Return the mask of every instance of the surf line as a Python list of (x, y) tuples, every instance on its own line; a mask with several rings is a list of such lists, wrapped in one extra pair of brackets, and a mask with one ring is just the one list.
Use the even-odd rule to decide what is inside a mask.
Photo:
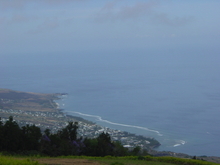
[(104, 120), (99, 116), (87, 114), (84, 114), (80, 112), (72, 111), (66, 111), (70, 113), (75, 113), (80, 115), (83, 116), (91, 117), (95, 118), (99, 121), (109, 123), (109, 124), (121, 126), (128, 127), (136, 128), (148, 131), (153, 132), (158, 134), (158, 136), (163, 136), (159, 131), (153, 130), (143, 127), (131, 125), (117, 123), (111, 122), (107, 120)]
[(174, 145), (173, 146), (173, 147), (177, 147), (181, 145), (183, 145), (187, 142), (183, 140), (180, 140), (179, 143), (178, 143)]

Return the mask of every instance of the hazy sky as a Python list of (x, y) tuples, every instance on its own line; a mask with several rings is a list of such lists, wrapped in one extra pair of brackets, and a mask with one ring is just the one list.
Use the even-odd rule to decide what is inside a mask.
[(3, 58), (7, 55), (39, 53), (58, 52), (88, 51), (105, 50), (120, 50), (131, 49), (135, 50), (142, 49), (160, 49), (185, 48), (218, 49), (220, 46), (220, 0), (123, 0), (0, 0), (0, 57)]

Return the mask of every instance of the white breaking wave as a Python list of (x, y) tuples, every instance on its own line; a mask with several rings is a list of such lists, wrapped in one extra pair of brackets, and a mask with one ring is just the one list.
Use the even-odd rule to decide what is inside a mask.
[(182, 144), (177, 144), (173, 145), (173, 147), (177, 147), (181, 145)]
[(177, 147), (181, 145), (184, 145), (186, 142), (184, 140), (180, 140), (179, 143), (178, 143), (174, 145), (173, 146), (173, 147)]
[(67, 112), (74, 113), (84, 116), (91, 117), (95, 118), (99, 121), (107, 123), (114, 125), (116, 125), (126, 127), (135, 128), (144, 130), (156, 133), (159, 135), (157, 136), (164, 136), (158, 131), (154, 130), (143, 127), (131, 125), (117, 123), (111, 122), (107, 120), (104, 120), (99, 116), (87, 114), (84, 114), (80, 112), (71, 111), (67, 111)]

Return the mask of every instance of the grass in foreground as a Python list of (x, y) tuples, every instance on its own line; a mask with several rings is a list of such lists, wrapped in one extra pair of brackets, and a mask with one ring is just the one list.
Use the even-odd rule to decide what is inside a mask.
[[(80, 156), (82, 157), (72, 157), (73, 158), (78, 158), (96, 161), (96, 162), (100, 162), (101, 164), (110, 165), (150, 165), (216, 165), (216, 163), (209, 162), (200, 160), (187, 159), (171, 157), (160, 157), (142, 156), (136, 156), (118, 157), (107, 156), (105, 157), (86, 157)], [(72, 158), (70, 157), (68, 157), (68, 158)]]
[(0, 165), (40, 165), (39, 163), (28, 158), (18, 158), (10, 156), (6, 156), (0, 155)]
[(97, 157), (79, 156), (75, 156), (55, 157), (57, 158), (49, 157), (42, 157), (38, 156), (34, 157), (19, 157), (6, 156), (0, 155), (0, 165), (43, 165), (41, 164), (48, 165), (70, 165), (74, 164), (81, 165), (216, 165), (218, 164), (199, 160), (186, 159), (170, 157), (158, 157), (144, 156), (138, 157), (138, 156), (116, 157), (109, 156), (103, 157)]
[(126, 159), (128, 160), (124, 159), (126, 160), (117, 160), (111, 159), (113, 160), (102, 159), (104, 160), (100, 160), (98, 161), (102, 164), (109, 165), (174, 165), (170, 163), (158, 162), (150, 161), (136, 160), (132, 160)]

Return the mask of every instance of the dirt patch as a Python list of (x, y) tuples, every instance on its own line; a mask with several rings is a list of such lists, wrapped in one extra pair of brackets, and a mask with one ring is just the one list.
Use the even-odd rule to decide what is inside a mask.
[(42, 164), (51, 165), (103, 165), (98, 162), (88, 160), (84, 159), (77, 159), (61, 158), (43, 158), (39, 159), (35, 159), (33, 160), (37, 161)]

